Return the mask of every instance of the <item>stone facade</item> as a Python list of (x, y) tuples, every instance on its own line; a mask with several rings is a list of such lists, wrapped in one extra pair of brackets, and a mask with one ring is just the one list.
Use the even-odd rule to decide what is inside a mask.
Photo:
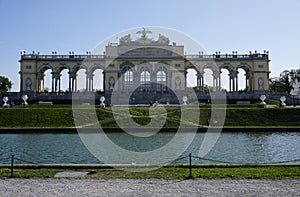
[(68, 91), (73, 92), (77, 91), (77, 73), (79, 69), (86, 69), (86, 91), (94, 91), (93, 85), (94, 71), (101, 68), (104, 72), (104, 92), (109, 93), (113, 91), (124, 93), (132, 91), (143, 93), (167, 93), (169, 89), (176, 91), (186, 90), (186, 71), (191, 68), (197, 72), (197, 92), (204, 92), (204, 70), (208, 68), (212, 70), (213, 74), (213, 82), (215, 92), (221, 90), (221, 70), (226, 68), (229, 72), (229, 92), (235, 92), (239, 90), (238, 78), (238, 69), (244, 69), (246, 78), (246, 92), (265, 91), (269, 90), (269, 59), (268, 52), (261, 53), (237, 54), (237, 51), (230, 54), (204, 54), (200, 52), (196, 55), (185, 55), (184, 46), (179, 46), (174, 43), (170, 44), (168, 38), (160, 34), (158, 39), (154, 40), (147, 38), (147, 33), (151, 32), (144, 29), (136, 33), (142, 34), (140, 38), (136, 40), (132, 40), (130, 34), (126, 35), (120, 39), (118, 44), (107, 44), (104, 55), (100, 55), (89, 53), (85, 55), (75, 55), (73, 52), (68, 55), (59, 55), (54, 52), (52, 55), (42, 55), (38, 53), (32, 53), (30, 54), (22, 53), (20, 61), (20, 82), (21, 92), (28, 91), (33, 91), (37, 93), (41, 93), (45, 91), (44, 82), (44, 72), (50, 68), (52, 76), (52, 83), (51, 92), (58, 92), (60, 89), (60, 81), (61, 73), (64, 69), (68, 69), (69, 78)]

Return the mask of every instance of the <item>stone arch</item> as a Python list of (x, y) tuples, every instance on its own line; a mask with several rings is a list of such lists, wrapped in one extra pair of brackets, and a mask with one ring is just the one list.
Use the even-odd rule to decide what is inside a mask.
[(206, 69), (211, 69), (215, 74), (215, 72), (218, 73), (219, 71), (219, 69), (216, 64), (212, 63), (208, 63), (203, 66), (203, 70)]
[(242, 63), (240, 64), (236, 67), (236, 71), (237, 70), (241, 68), (243, 69), (248, 73), (253, 71), (251, 70), (253, 70), (251, 66), (246, 63)]
[(128, 66), (132, 68), (130, 69), (134, 69), (135, 67), (135, 66), (132, 62), (128, 61), (124, 61), (126, 62), (121, 63), (119, 67), (120, 67), (120, 71), (123, 72), (121, 71), (125, 68), (124, 67)]
[(193, 69), (198, 73), (202, 71), (200, 70), (202, 70), (200, 66), (196, 64), (191, 63), (186, 66), (185, 67), (185, 71), (187, 71), (189, 69)]
[[(227, 91), (232, 91), (232, 84), (233, 78), (231, 78), (235, 76), (235, 70), (236, 70), (234, 66), (232, 64), (228, 63), (226, 63), (222, 64), (219, 68), (220, 76), (221, 80), (222, 84), (221, 82), (221, 87)], [(223, 70), (227, 71), (226, 72), (226, 73), (224, 71), (222, 73), (222, 69)], [(226, 76), (227, 75), (223, 76), (225, 75), (223, 74), (227, 74), (228, 72), (228, 75)]]
[(169, 65), (168, 63), (163, 61), (160, 61), (156, 63), (155, 66), (155, 72), (157, 73), (159, 69), (163, 68), (166, 72), (168, 72), (170, 67), (170, 63)]
[(46, 70), (51, 69), (51, 71), (54, 71), (54, 67), (52, 65), (48, 64), (43, 64), (39, 66), (37, 70), (38, 73), (42, 73)]
[(229, 63), (226, 63), (222, 64), (219, 68), (220, 73), (221, 71), (221, 69), (225, 69), (229, 71), (229, 73), (231, 73), (235, 71), (235, 70), (234, 66)]
[[(48, 88), (50, 88), (53, 93), (54, 89), (54, 74), (53, 76), (54, 67), (52, 65), (48, 64), (43, 64), (39, 66), (37, 70), (37, 91), (40, 92), (44, 92), (51, 91), (45, 89), (49, 87), (46, 87), (45, 86), (45, 80), (47, 84), (51, 86)], [(50, 75), (46, 81), (45, 77), (45, 72), (47, 72), (47, 70), (50, 70)], [(48, 81), (48, 80), (51, 80), (50, 85)]]
[[(242, 89), (246, 91), (252, 91), (252, 82), (253, 70), (251, 66), (246, 63), (240, 63), (236, 68), (236, 75), (237, 79), (236, 91), (238, 91), (238, 84), (240, 85), (240, 87), (244, 84), (243, 88)], [(243, 79), (239, 79), (241, 78), (241, 74), (238, 73), (239, 69), (242, 69), (245, 73)], [(241, 84), (238, 83), (243, 83)]]
[(142, 73), (140, 72), (146, 68), (149, 70), (150, 73), (152, 70), (152, 66), (149, 62), (143, 61), (145, 62), (141, 62), (141, 63), (137, 65), (137, 69), (138, 73)]
[(102, 69), (104, 71), (105, 70), (103, 66), (100, 64), (96, 64), (92, 65), (89, 69), (89, 73), (93, 73), (94, 71), (98, 69)]
[[(194, 84), (196, 85), (190, 87), (197, 87), (198, 89), (200, 82), (200, 67), (191, 63), (192, 64), (190, 64), (185, 67), (185, 71), (186, 85), (188, 88), (189, 84)], [(193, 72), (189, 72), (189, 70), (195, 71)], [(195, 73), (195, 77), (194, 75)]]
[(88, 72), (88, 67), (85, 65), (81, 64), (77, 64), (72, 67), (72, 71), (75, 75), (78, 71), (78, 70), (83, 69), (87, 70), (85, 71)]
[(104, 86), (105, 77), (104, 72), (104, 67), (100, 64), (94, 64), (89, 68), (88, 75), (89, 91), (99, 90), (103, 91), (105, 89)]
[[(212, 71), (212, 85), (213, 91), (217, 91), (220, 90), (221, 83), (220, 76), (220, 71), (216, 64), (214, 63), (208, 63), (204, 65), (202, 70), (204, 75), (205, 73), (205, 69), (208, 69)], [(205, 78), (208, 76), (204, 76), (204, 81), (206, 79)], [(204, 83), (203, 81), (203, 86), (204, 84)], [(208, 83), (207, 84), (208, 86)]]
[[(66, 64), (60, 64), (54, 68), (55, 79), (56, 88), (55, 88), (57, 92), (63, 91), (63, 89), (70, 89), (69, 86), (70, 85), (66, 85), (62, 83), (65, 81), (67, 81), (66, 84), (68, 84), (68, 83), (70, 76), (70, 66)], [(67, 70), (67, 75), (65, 74), (65, 70)], [(67, 88), (62, 88), (62, 87), (66, 87)]]
[[(88, 91), (89, 90), (88, 81), (88, 67), (85, 65), (81, 64), (77, 64), (72, 67), (72, 69), (71, 74), (73, 79), (74, 79), (72, 90), (76, 92), (82, 90)], [(85, 72), (79, 71), (81, 70), (85, 70)], [(80, 82), (80, 84), (77, 83)]]
[(70, 66), (66, 64), (60, 64), (54, 68), (54, 72), (60, 72), (64, 69), (68, 69), (70, 72)]

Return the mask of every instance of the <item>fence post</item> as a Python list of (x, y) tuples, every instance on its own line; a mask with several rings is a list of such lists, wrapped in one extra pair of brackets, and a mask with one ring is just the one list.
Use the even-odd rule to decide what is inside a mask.
[(193, 154), (189, 153), (189, 178), (192, 178), (192, 155)]
[(11, 160), (11, 178), (13, 178), (14, 164), (14, 155), (12, 155)]

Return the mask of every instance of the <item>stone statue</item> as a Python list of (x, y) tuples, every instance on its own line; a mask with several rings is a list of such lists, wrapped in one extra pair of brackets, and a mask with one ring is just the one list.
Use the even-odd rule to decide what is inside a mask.
[(27, 79), (26, 82), (26, 90), (29, 91), (31, 90), (31, 83), (32, 85), (31, 79)]
[(170, 39), (165, 36), (161, 34), (159, 34), (159, 37), (157, 42), (160, 44), (169, 44), (170, 41), (168, 40)]
[(260, 78), (258, 80), (259, 89), (258, 87), (259, 90), (263, 90), (263, 80), (264, 79)]
[(127, 35), (126, 35), (121, 38), (120, 39), (120, 44), (127, 44), (131, 42), (131, 35), (129, 34)]
[(108, 89), (113, 90), (115, 81), (114, 78), (110, 78), (109, 81), (110, 88)]
[(151, 34), (152, 32), (150, 30), (146, 30), (143, 26), (142, 29), (142, 30), (136, 32), (136, 34), (141, 34), (141, 39), (143, 40), (147, 40), (148, 39), (147, 34)]
[(175, 86), (176, 84), (175, 89), (181, 89), (181, 82), (180, 78), (176, 78), (175, 81)]

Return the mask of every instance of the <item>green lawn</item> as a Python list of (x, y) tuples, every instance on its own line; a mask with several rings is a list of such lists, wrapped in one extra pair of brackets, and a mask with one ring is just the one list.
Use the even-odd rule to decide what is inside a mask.
[[(167, 167), (163, 167), (153, 171), (143, 172), (131, 172), (110, 168), (104, 168), (72, 169), (72, 167), (58, 168), (30, 168), (14, 169), (14, 178), (49, 178), (53, 177), (57, 172), (68, 171), (86, 171), (91, 173), (86, 178), (95, 178), (112, 179), (116, 178), (137, 179), (146, 179), (150, 178), (165, 179), (184, 179), (189, 178), (189, 168), (185, 166), (171, 166)], [(215, 179), (221, 179), (225, 178), (236, 179), (272, 179), (295, 178), (300, 178), (300, 166), (254, 166), (255, 167), (247, 166), (223, 166), (225, 167), (211, 166), (201, 167), (197, 166), (193, 166), (192, 171), (192, 178)], [(0, 168), (0, 177), (10, 177), (10, 168)]]
[[(149, 117), (149, 108), (130, 108), (130, 116), (125, 108), (120, 108), (113, 112), (111, 108), (94, 108), (90, 106), (76, 106), (79, 111), (79, 118), (82, 119), (85, 125), (80, 126), (97, 127), (98, 121), (103, 128), (117, 128), (119, 127), (115, 120), (121, 120), (128, 117), (140, 125), (146, 125), (150, 122), (152, 118), (156, 117), (158, 121), (163, 121), (162, 115), (167, 115), (167, 120), (163, 122), (164, 128), (178, 128), (181, 119), (184, 127), (206, 126), (211, 114), (211, 108), (207, 107), (202, 107), (198, 108), (192, 107), (183, 108), (188, 117), (182, 117), (181, 108), (170, 108), (164, 109), (156, 108), (153, 115)], [(73, 112), (71, 106), (63, 106), (55, 105), (53, 106), (46, 106), (40, 107), (32, 106), (24, 108), (0, 109), (0, 128), (66, 128), (75, 126), (73, 116)], [(258, 108), (254, 107), (232, 108), (226, 108), (218, 107), (214, 109), (217, 115), (226, 113), (225, 127), (247, 127), (251, 128), (256, 127), (280, 127), (278, 128), (300, 127), (300, 108)], [(191, 122), (190, 117), (195, 117), (196, 112), (200, 112), (199, 122)], [(96, 123), (91, 117), (96, 114)], [(130, 125), (125, 123), (125, 127)]]

